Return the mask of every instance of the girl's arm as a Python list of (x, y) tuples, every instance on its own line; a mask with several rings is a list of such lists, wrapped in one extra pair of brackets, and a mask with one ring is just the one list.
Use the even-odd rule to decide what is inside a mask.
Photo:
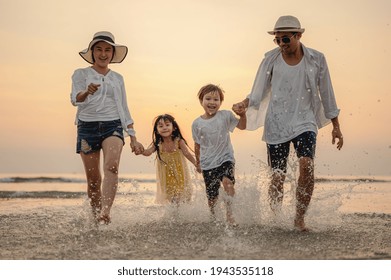
[(147, 156), (149, 156), (156, 151), (156, 149), (154, 145), (152, 143), (149, 147), (142, 152), (142, 155)]
[(192, 155), (188, 149), (186, 144), (184, 140), (182, 139), (180, 139), (179, 142), (179, 146), (182, 151), (183, 155), (192, 163), (193, 163), (194, 166), (196, 166), (196, 160), (193, 155)]

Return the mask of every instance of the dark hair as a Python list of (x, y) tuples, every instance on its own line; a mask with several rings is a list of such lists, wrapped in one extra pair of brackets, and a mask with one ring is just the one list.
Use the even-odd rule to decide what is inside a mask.
[(218, 92), (219, 96), (220, 96), (220, 100), (223, 101), (224, 99), (224, 90), (219, 87), (219, 86), (212, 84), (208, 84), (204, 86), (199, 90), (198, 95), (199, 100), (202, 101), (205, 95), (211, 92)]
[(157, 153), (157, 155), (158, 159), (162, 161), (161, 157), (160, 156), (159, 145), (164, 141), (163, 137), (159, 134), (157, 128), (160, 121), (162, 120), (165, 122), (167, 121), (172, 123), (173, 127), (173, 130), (171, 138), (173, 140), (177, 138), (180, 140), (184, 140), (184, 141), (187, 146), (187, 143), (183, 136), (181, 132), (178, 124), (173, 116), (168, 114), (164, 114), (156, 117), (154, 121), (152, 136), (152, 143), (154, 146)]
[[(99, 41), (95, 43), (91, 46), (92, 59), (93, 63), (95, 63), (94, 52), (94, 48), (99, 42), (103, 42), (101, 41)], [(114, 58), (115, 54), (115, 50), (116, 50), (114, 46), (112, 46), (113, 50), (113, 54), (110, 63)]]

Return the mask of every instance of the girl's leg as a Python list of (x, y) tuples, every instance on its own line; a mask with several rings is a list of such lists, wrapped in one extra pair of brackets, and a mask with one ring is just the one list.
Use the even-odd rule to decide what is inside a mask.
[(118, 173), (120, 158), (123, 146), (123, 140), (116, 136), (112, 136), (105, 139), (102, 144), (103, 156), (104, 157), (103, 170), (104, 175), (102, 187), (102, 203), (101, 220), (106, 223), (110, 223), (110, 211), (114, 201), (117, 190), (118, 184)]
[(88, 154), (80, 153), (83, 163), (85, 171), (87, 182), (87, 192), (94, 215), (99, 215), (101, 208), (101, 176), (99, 167), (100, 163), (100, 152), (96, 151)]
[(235, 224), (235, 222), (232, 211), (232, 200), (235, 194), (234, 184), (233, 183), (229, 178), (225, 177), (223, 177), (222, 183), (225, 191), (229, 197), (228, 198), (225, 202), (226, 206), (226, 211), (227, 222), (231, 224)]

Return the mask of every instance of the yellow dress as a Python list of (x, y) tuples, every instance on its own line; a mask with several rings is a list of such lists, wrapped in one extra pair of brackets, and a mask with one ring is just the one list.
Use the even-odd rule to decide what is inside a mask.
[(173, 152), (164, 152), (159, 144), (159, 148), (161, 160), (157, 157), (156, 163), (157, 183), (157, 187), (156, 202), (161, 204), (173, 202), (188, 202), (191, 198), (191, 192), (190, 176), (186, 159), (179, 147), (179, 139), (174, 139), (175, 149)]

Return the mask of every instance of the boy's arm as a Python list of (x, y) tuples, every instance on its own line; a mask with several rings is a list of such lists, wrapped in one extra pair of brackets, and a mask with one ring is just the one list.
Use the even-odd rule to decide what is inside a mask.
[(247, 129), (246, 128), (247, 119), (246, 117), (246, 113), (245, 111), (238, 114), (240, 118), (239, 117), (239, 121), (236, 127), (241, 130)]
[(197, 143), (195, 143), (195, 154), (196, 164), (197, 172), (201, 172), (200, 159), (200, 145)]

